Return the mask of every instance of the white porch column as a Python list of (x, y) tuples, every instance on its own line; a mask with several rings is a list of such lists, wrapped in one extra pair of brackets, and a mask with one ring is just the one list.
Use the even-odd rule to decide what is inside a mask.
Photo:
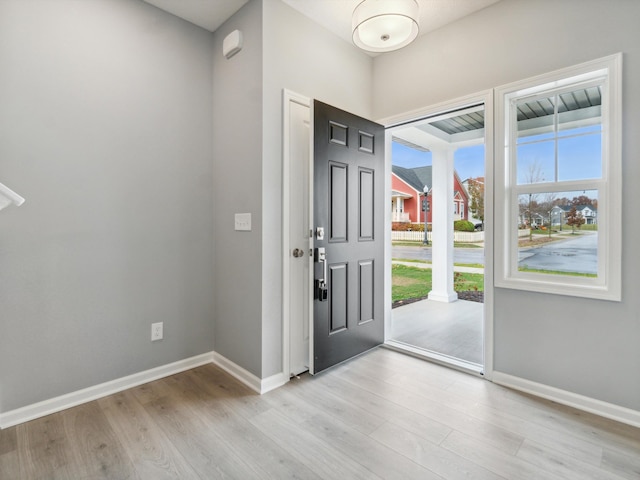
[(402, 221), (400, 213), (401, 209), (400, 207), (401, 203), (401, 199), (400, 197), (396, 197), (396, 204), (395, 221)]
[(432, 196), (433, 202), (431, 206), (432, 218), (432, 289), (428, 295), (429, 300), (444, 302), (454, 302), (459, 298), (454, 290), (453, 265), (453, 248), (454, 244), (453, 215), (454, 147), (440, 150), (432, 151)]

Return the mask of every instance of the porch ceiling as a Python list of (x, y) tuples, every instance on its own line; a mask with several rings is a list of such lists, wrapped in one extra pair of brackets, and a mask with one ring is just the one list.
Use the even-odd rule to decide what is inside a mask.
[(395, 198), (399, 197), (402, 198), (409, 199), (407, 198), (412, 198), (412, 195), (402, 192), (393, 190), (392, 193), (392, 197)]
[[(427, 152), (431, 150), (437, 145), (445, 144), (458, 146), (463, 143), (471, 143), (484, 139), (484, 125), (485, 117), (483, 105), (479, 105), (413, 122), (404, 129), (394, 132), (393, 140), (399, 143), (417, 150)], [(579, 123), (585, 125), (597, 122), (601, 114), (601, 91), (599, 87), (590, 87), (558, 95), (558, 103), (557, 107), (562, 128), (572, 127)], [(519, 124), (519, 134), (541, 128), (551, 125), (555, 107), (552, 98), (535, 98), (518, 104), (517, 109), (517, 116)]]

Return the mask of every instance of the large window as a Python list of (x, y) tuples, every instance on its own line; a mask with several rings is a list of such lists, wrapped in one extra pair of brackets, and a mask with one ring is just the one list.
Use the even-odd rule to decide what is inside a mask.
[(497, 232), (497, 255), (496, 286), (620, 301), (621, 174), (620, 143), (620, 86), (621, 54), (520, 82), (497, 89), (497, 136), (496, 195), (504, 200), (496, 203), (498, 225), (503, 224), (502, 232)]

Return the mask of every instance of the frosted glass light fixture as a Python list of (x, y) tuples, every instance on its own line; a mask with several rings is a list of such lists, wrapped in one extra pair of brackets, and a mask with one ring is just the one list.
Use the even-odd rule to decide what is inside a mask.
[(8, 206), (13, 205), (19, 206), (24, 203), (25, 199), (1, 183), (0, 184), (0, 211)]
[(411, 43), (418, 35), (419, 31), (418, 18), (419, 8), (416, 0), (363, 0), (354, 10), (352, 20), (353, 41), (355, 45), (366, 51), (378, 53), (388, 52), (399, 49)]

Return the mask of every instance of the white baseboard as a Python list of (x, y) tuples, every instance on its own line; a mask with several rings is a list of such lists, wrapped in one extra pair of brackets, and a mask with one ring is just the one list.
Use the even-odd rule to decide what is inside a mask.
[(289, 382), (290, 378), (289, 376), (283, 373), (279, 373), (266, 378), (261, 381), (261, 395), (275, 389)]
[(127, 389), (203, 365), (212, 362), (214, 352), (210, 352), (131, 375), (80, 390), (3, 413), (0, 413), (0, 429), (6, 428), (54, 413), (116, 393)]
[(493, 374), (492, 381), (497, 384), (554, 401), (558, 403), (614, 420), (636, 427), (640, 427), (640, 411), (634, 410), (574, 393), (531, 381), (493, 370)]
[(260, 379), (255, 375), (220, 354), (213, 352), (213, 363), (256, 392), (256, 393), (263, 394), (280, 386), (288, 382), (289, 378), (281, 372), (265, 379)]

